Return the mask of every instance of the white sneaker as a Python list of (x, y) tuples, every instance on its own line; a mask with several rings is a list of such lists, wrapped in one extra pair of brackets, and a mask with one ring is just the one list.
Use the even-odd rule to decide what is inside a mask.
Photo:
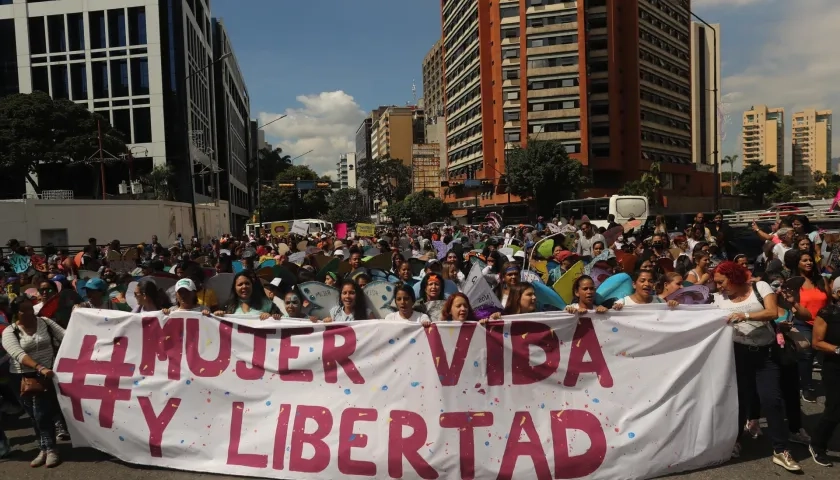
[(797, 443), (803, 445), (810, 445), (811, 441), (811, 437), (809, 435), (804, 429), (800, 427), (799, 432), (794, 433), (790, 433), (789, 438), (789, 442)]
[(35, 459), (34, 459), (30, 462), (30, 466), (33, 468), (41, 467), (42, 466), (46, 463), (47, 453), (44, 451), (39, 451), (39, 452)]
[(59, 465), (60, 461), (59, 457), (55, 451), (48, 451), (46, 455), (46, 463), (45, 461), (46, 468), (52, 468)]

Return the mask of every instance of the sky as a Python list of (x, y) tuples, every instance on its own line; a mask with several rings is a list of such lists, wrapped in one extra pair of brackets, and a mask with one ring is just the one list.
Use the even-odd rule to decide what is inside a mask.
[[(293, 157), (313, 150), (294, 162), (308, 165), (321, 174), (334, 175), (340, 153), (355, 152), (355, 132), (368, 112), (380, 105), (402, 105), (413, 103), (412, 84), (416, 85), (418, 98), (422, 96), (422, 59), (440, 36), (440, 0), (211, 0), (212, 15), (225, 23), (249, 90), (252, 117), (261, 125), (285, 114), (289, 116), (266, 127), (267, 141)], [(692, 0), (692, 10), (709, 23), (721, 23), (721, 86), (723, 108), (728, 116), (721, 156), (740, 153), (740, 126), (743, 111), (758, 104), (785, 108), (786, 168), (790, 170), (790, 119), (794, 112), (806, 108), (840, 108), (840, 57), (835, 46), (840, 44), (840, 0)], [(840, 129), (832, 144), (840, 146)]]

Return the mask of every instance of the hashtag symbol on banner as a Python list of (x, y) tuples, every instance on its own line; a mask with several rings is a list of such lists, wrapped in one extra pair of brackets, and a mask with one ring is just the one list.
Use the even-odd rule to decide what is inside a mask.
[[(117, 401), (129, 401), (131, 397), (131, 390), (120, 388), (120, 380), (124, 377), (132, 377), (135, 366), (125, 361), (128, 344), (128, 339), (124, 337), (115, 338), (110, 361), (93, 360), (93, 355), (97, 339), (95, 335), (86, 335), (83, 339), (78, 359), (60, 358), (55, 372), (64, 373), (72, 373), (71, 383), (59, 383), (60, 393), (70, 398), (74, 419), (84, 423), (84, 415), (81, 400), (97, 400), (101, 402), (99, 413), (99, 423), (102, 428), (111, 428), (113, 424), (114, 413)], [(101, 375), (105, 377), (103, 385), (86, 385), (87, 375)]]

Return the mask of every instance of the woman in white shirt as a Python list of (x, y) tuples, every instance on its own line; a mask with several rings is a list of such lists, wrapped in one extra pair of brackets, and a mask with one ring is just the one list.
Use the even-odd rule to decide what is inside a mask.
[[(613, 304), (613, 310), (620, 310), (626, 306), (631, 306), (666, 303), (656, 293), (656, 281), (653, 272), (649, 270), (641, 270), (633, 273), (631, 277), (635, 291), (633, 294), (624, 297)], [(678, 306), (678, 302), (671, 300), (666, 302), (672, 308)]]
[(565, 310), (569, 313), (576, 314), (584, 314), (590, 311), (597, 313), (605, 313), (609, 310), (603, 306), (595, 306), (595, 300), (596, 288), (594, 284), (594, 280), (588, 275), (582, 275), (576, 279), (573, 285), (574, 296), (579, 302), (568, 305)]
[(420, 323), (424, 326), (428, 326), (432, 323), (430, 317), (424, 313), (413, 310), (416, 296), (413, 288), (407, 285), (401, 285), (396, 288), (395, 297), (395, 301), (398, 311), (387, 314), (385, 318), (386, 321), (407, 321)]
[[(798, 471), (802, 469), (789, 453), (788, 433), (785, 424), (785, 407), (780, 384), (780, 369), (776, 335), (773, 324), (778, 315), (776, 295), (770, 285), (763, 281), (751, 283), (748, 269), (732, 261), (725, 261), (716, 267), (713, 277), (718, 293), (713, 295), (714, 304), (728, 313), (728, 319), (734, 330), (734, 348), (739, 404), (738, 432), (746, 422), (753, 398), (757, 394), (768, 423), (768, 429), (773, 447), (773, 462), (789, 471)], [(733, 457), (740, 456), (740, 441), (733, 447)]]

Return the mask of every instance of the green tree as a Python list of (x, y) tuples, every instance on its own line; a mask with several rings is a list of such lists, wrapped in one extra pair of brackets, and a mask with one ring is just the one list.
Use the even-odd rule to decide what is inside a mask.
[(288, 167), (276, 176), (274, 185), (263, 185), (260, 191), (262, 196), (260, 201), (261, 217), (263, 222), (286, 220), (298, 218), (318, 218), (327, 212), (329, 208), (329, 202), (330, 190), (317, 189), (302, 191), (291, 188), (281, 188), (279, 184), (293, 184), (299, 181), (314, 181), (331, 182), (331, 178), (327, 176), (320, 176), (307, 166), (298, 165)]
[(652, 162), (650, 171), (643, 173), (642, 177), (638, 180), (630, 181), (623, 186), (619, 193), (625, 195), (637, 195), (647, 197), (650, 205), (659, 205), (660, 202), (661, 184), (660, 172), (661, 162)]
[(552, 212), (558, 201), (575, 198), (579, 191), (587, 185), (589, 179), (584, 173), (581, 163), (570, 158), (560, 141), (550, 140), (544, 141), (530, 140), (526, 148), (516, 147), (508, 152), (506, 160), (508, 191), (524, 200), (534, 202), (541, 213)]
[(753, 198), (760, 203), (764, 203), (765, 198), (776, 190), (776, 185), (781, 181), (776, 172), (772, 171), (772, 167), (768, 165), (764, 165), (755, 160), (749, 160), (744, 168), (740, 176), (739, 183), (739, 192)]
[(357, 176), (361, 189), (365, 190), (370, 198), (386, 202), (390, 204), (411, 194), (411, 169), (401, 159), (393, 159), (387, 156), (382, 158), (366, 160), (360, 163), (357, 169)]
[(291, 156), (283, 154), (282, 148), (273, 148), (275, 149), (261, 148), (257, 154), (259, 161), (260, 176), (263, 180), (276, 178), (280, 173), (292, 166)]
[(768, 200), (774, 203), (788, 202), (794, 199), (797, 194), (794, 177), (790, 175), (783, 175), (776, 184), (773, 191), (766, 196)]
[(416, 192), (406, 196), (403, 200), (388, 205), (387, 210), (387, 214), (395, 225), (405, 222), (415, 225), (425, 225), (432, 222), (444, 220), (450, 216), (450, 208), (440, 199), (435, 197), (433, 192), (427, 190), (420, 192)]
[(815, 186), (815, 195), (816, 195), (822, 198), (834, 198), (840, 188), (840, 175), (834, 174), (825, 174), (823, 178), (824, 182)]
[(82, 163), (99, 151), (99, 128), (102, 132), (102, 148), (110, 154), (116, 156), (126, 151), (124, 135), (111, 127), (108, 121), (100, 115), (91, 112), (81, 105), (65, 99), (53, 99), (43, 92), (37, 91), (30, 94), (16, 94), (0, 98), (0, 170), (12, 178), (25, 178), (37, 192), (41, 191), (37, 181), (33, 177), (39, 164), (65, 164)]
[(152, 171), (148, 174), (143, 176), (140, 180), (145, 192), (149, 193), (155, 200), (174, 200), (173, 187), (176, 181), (172, 167), (169, 165), (159, 165), (154, 167)]
[(363, 197), (357, 189), (349, 188), (343, 188), (332, 193), (329, 200), (329, 209), (325, 216), (326, 220), (333, 223), (339, 223), (343, 222), (350, 223), (354, 223), (363, 222), (370, 219), (364, 213)]
[(813, 179), (816, 185), (817, 184), (822, 184), (823, 182), (827, 177), (827, 175), (822, 172), (818, 170), (813, 172)]
[(737, 154), (733, 155), (727, 155), (722, 159), (721, 164), (725, 166), (728, 164), (730, 168), (728, 179), (724, 180), (724, 174), (721, 175), (721, 181), (729, 181), (730, 183), (730, 194), (734, 196), (735, 188), (735, 181), (732, 180), (737, 178), (734, 172), (734, 165), (737, 160), (738, 156)]

